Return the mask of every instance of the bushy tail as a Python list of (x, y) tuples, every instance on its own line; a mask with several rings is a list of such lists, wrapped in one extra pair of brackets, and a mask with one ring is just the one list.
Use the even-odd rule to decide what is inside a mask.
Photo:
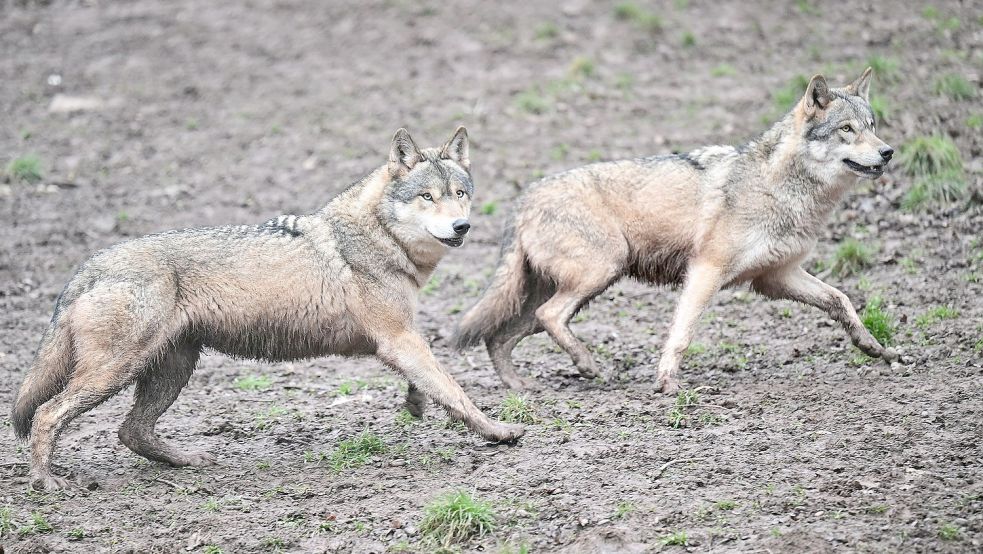
[(506, 321), (520, 312), (527, 283), (525, 255), (512, 230), (507, 229), (500, 261), (491, 283), (478, 301), (463, 317), (451, 341), (454, 348), (460, 350), (474, 346), (484, 339), (489, 337)]
[(42, 405), (64, 389), (69, 379), (72, 370), (74, 358), (70, 332), (63, 316), (61, 323), (54, 320), (43, 337), (34, 363), (22, 383), (11, 414), (11, 420), (16, 436), (22, 440), (28, 437), (36, 410)]

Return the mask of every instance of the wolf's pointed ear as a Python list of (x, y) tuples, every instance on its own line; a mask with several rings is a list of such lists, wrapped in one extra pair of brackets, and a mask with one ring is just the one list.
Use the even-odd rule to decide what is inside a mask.
[(423, 157), (408, 132), (405, 128), (401, 128), (396, 131), (392, 140), (388, 166), (390, 174), (394, 177), (404, 177)]
[(459, 126), (452, 137), (442, 148), (440, 155), (441, 159), (448, 159), (456, 162), (468, 171), (470, 170), (469, 145), (468, 133), (465, 127)]
[(860, 97), (869, 102), (869, 91), (872, 73), (872, 68), (868, 66), (861, 76), (853, 82), (846, 86), (846, 90), (852, 94)]
[(803, 99), (806, 117), (810, 118), (814, 117), (818, 111), (824, 110), (832, 99), (828, 85), (825, 79), (822, 75), (815, 75), (809, 82)]

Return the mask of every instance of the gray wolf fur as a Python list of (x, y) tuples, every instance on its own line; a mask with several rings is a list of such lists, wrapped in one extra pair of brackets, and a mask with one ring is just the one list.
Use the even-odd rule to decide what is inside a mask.
[(685, 154), (594, 164), (551, 176), (531, 185), (519, 200), (514, 219), (508, 224), (499, 264), (488, 290), (462, 318), (453, 343), (460, 349), (484, 342), (497, 372), (508, 387), (519, 388), (536, 384), (516, 373), (510, 352), (523, 337), (545, 330), (570, 356), (583, 377), (598, 375), (591, 353), (571, 332), (567, 323), (580, 308), (625, 275), (658, 284), (683, 286), (658, 367), (657, 385), (668, 394), (678, 389), (677, 371), (701, 314), (719, 288), (746, 284), (765, 297), (796, 300), (820, 308), (845, 327), (855, 345), (866, 354), (894, 361), (898, 354), (879, 344), (865, 328), (847, 296), (799, 267), (812, 249), (821, 226), (846, 191), (861, 178), (877, 178), (894, 151), (876, 136), (874, 116), (867, 100), (871, 74), (869, 67), (858, 79), (844, 88), (830, 88), (822, 75), (815, 76), (792, 111), (756, 139), (743, 146), (708, 146)]
[(135, 403), (119, 430), (120, 441), (139, 455), (177, 466), (209, 464), (214, 458), (165, 443), (155, 434), (155, 423), (187, 383), (205, 346), (233, 356), (275, 361), (328, 355), (375, 356), (410, 381), (407, 408), (416, 416), (422, 415), (429, 397), (488, 441), (511, 441), (522, 435), (522, 427), (489, 420), (431, 354), (427, 341), (413, 328), (417, 294), (449, 247), (463, 244), (473, 195), (467, 132), (462, 126), (442, 148), (419, 150), (403, 128), (394, 135), (388, 163), (348, 188), (319, 211), (309, 215), (282, 215), (261, 225), (217, 227), (166, 232), (126, 242), (95, 254), (81, 266), (57, 300), (54, 314), (16, 400), (11, 418), (17, 437), (30, 438), (32, 487), (63, 488), (67, 481), (50, 473), (51, 457), (59, 432), (73, 419), (135, 382)]

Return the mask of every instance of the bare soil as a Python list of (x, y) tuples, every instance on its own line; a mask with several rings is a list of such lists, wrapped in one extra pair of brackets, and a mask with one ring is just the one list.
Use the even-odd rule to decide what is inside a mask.
[[(26, 452), (0, 417), (0, 503), (13, 523), (0, 534), (0, 552), (215, 552), (321, 552), (433, 551), (419, 531), (425, 505), (446, 492), (465, 488), (495, 506), (496, 530), (459, 547), (462, 551), (534, 552), (983, 552), (983, 411), (981, 207), (972, 200), (949, 209), (910, 214), (898, 207), (912, 180), (897, 167), (846, 198), (807, 265), (847, 293), (858, 307), (877, 293), (900, 323), (896, 341), (907, 362), (895, 368), (859, 357), (842, 330), (818, 310), (737, 291), (718, 295), (682, 370), (685, 386), (698, 390), (699, 405), (684, 409), (677, 429), (668, 422), (677, 399), (654, 392), (654, 372), (677, 292), (625, 281), (609, 289), (574, 325), (607, 371), (604, 380), (585, 382), (545, 336), (530, 337), (515, 352), (522, 371), (545, 386), (527, 397), (538, 417), (517, 446), (487, 445), (432, 410), (418, 423), (398, 419), (405, 386), (375, 361), (334, 358), (272, 365), (208, 355), (159, 428), (165, 438), (219, 455), (217, 467), (175, 469), (146, 461), (121, 446), (115, 432), (131, 401), (127, 392), (80, 418), (64, 432), (55, 466), (79, 487), (50, 495), (28, 492)], [(537, 176), (594, 160), (658, 154), (709, 143), (740, 143), (780, 113), (774, 96), (796, 76), (824, 72), (834, 84), (854, 79), (873, 55), (896, 61), (898, 69), (872, 86), (891, 106), (879, 134), (895, 147), (926, 134), (949, 135), (959, 147), (979, 201), (982, 136), (966, 119), (978, 114), (983, 56), (983, 7), (973, 2), (935, 2), (936, 16), (916, 2), (867, 2), (860, 9), (831, 2), (659, 2), (638, 4), (663, 19), (661, 32), (615, 16), (611, 4), (580, 1), (511, 3), (375, 1), (105, 2), (0, 3), (0, 164), (32, 152), (42, 161), (43, 181), (0, 183), (0, 402), (6, 414), (63, 285), (89, 253), (131, 237), (172, 228), (262, 221), (277, 214), (312, 212), (351, 182), (384, 162), (392, 131), (405, 124), (420, 144), (436, 145), (462, 123), (470, 129), (478, 207), (471, 241), (449, 254), (421, 298), (419, 322), (441, 359), (482, 408), (495, 414), (506, 394), (483, 351), (455, 354), (445, 344), (460, 311), (474, 301), (495, 263), (500, 231), (517, 193)], [(388, 449), (362, 467), (335, 472), (321, 455), (365, 429), (379, 435)], [(872, 267), (844, 278), (821, 268), (845, 237), (855, 237), (875, 250)], [(936, 92), (936, 79), (951, 72), (967, 78), (976, 98), (957, 101)], [(56, 95), (92, 98), (84, 110), (50, 111)], [(939, 305), (955, 309), (954, 319), (917, 319)], [(267, 376), (270, 386), (250, 390), (241, 380)], [(665, 537), (684, 532), (689, 546), (668, 545)], [(51, 531), (32, 525), (32, 512), (46, 518)]]

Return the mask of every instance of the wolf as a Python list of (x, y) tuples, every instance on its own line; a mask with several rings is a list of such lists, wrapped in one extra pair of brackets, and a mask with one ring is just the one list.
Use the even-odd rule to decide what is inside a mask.
[(204, 347), (240, 358), (280, 361), (329, 355), (374, 356), (408, 380), (407, 409), (419, 418), (430, 398), (482, 437), (494, 442), (513, 441), (523, 434), (523, 427), (494, 421), (484, 415), (434, 357), (425, 338), (413, 327), (417, 293), (450, 247), (461, 247), (470, 228), (469, 217), (473, 194), (467, 130), (461, 126), (443, 147), (419, 150), (405, 128), (393, 136), (388, 162), (345, 190), (317, 212), (307, 215), (282, 215), (258, 225), (226, 226), (165, 232), (125, 242), (95, 254), (85, 262), (58, 297), (51, 321), (13, 407), (12, 422), (17, 437), (29, 438), (32, 487), (39, 489), (65, 488), (69, 482), (51, 473), (51, 458), (59, 433), (71, 420), (135, 383), (134, 404), (118, 432), (121, 442), (140, 456), (177, 466), (213, 464), (215, 458), (164, 442), (155, 432), (156, 422), (187, 383)]
[(875, 134), (875, 118), (868, 101), (871, 68), (846, 87), (832, 89), (822, 75), (815, 75), (792, 110), (757, 138), (741, 146), (709, 146), (681, 154), (593, 164), (548, 177), (529, 186), (518, 201), (514, 218), (507, 224), (499, 264), (486, 291), (461, 320), (452, 341), (459, 350), (484, 342), (493, 365), (506, 386), (516, 389), (536, 386), (536, 382), (517, 374), (510, 354), (520, 339), (543, 330), (570, 355), (581, 375), (590, 379), (599, 373), (589, 351), (567, 327), (572, 316), (592, 299), (625, 275), (659, 285), (681, 286), (681, 293), (658, 366), (656, 387), (669, 394), (679, 390), (678, 369), (702, 313), (718, 289), (746, 284), (768, 298), (795, 300), (822, 309), (845, 328), (854, 343), (864, 353), (893, 362), (899, 354), (881, 344), (867, 331), (846, 295), (799, 267), (813, 248), (820, 228), (846, 191), (860, 179), (880, 177), (895, 151)]

